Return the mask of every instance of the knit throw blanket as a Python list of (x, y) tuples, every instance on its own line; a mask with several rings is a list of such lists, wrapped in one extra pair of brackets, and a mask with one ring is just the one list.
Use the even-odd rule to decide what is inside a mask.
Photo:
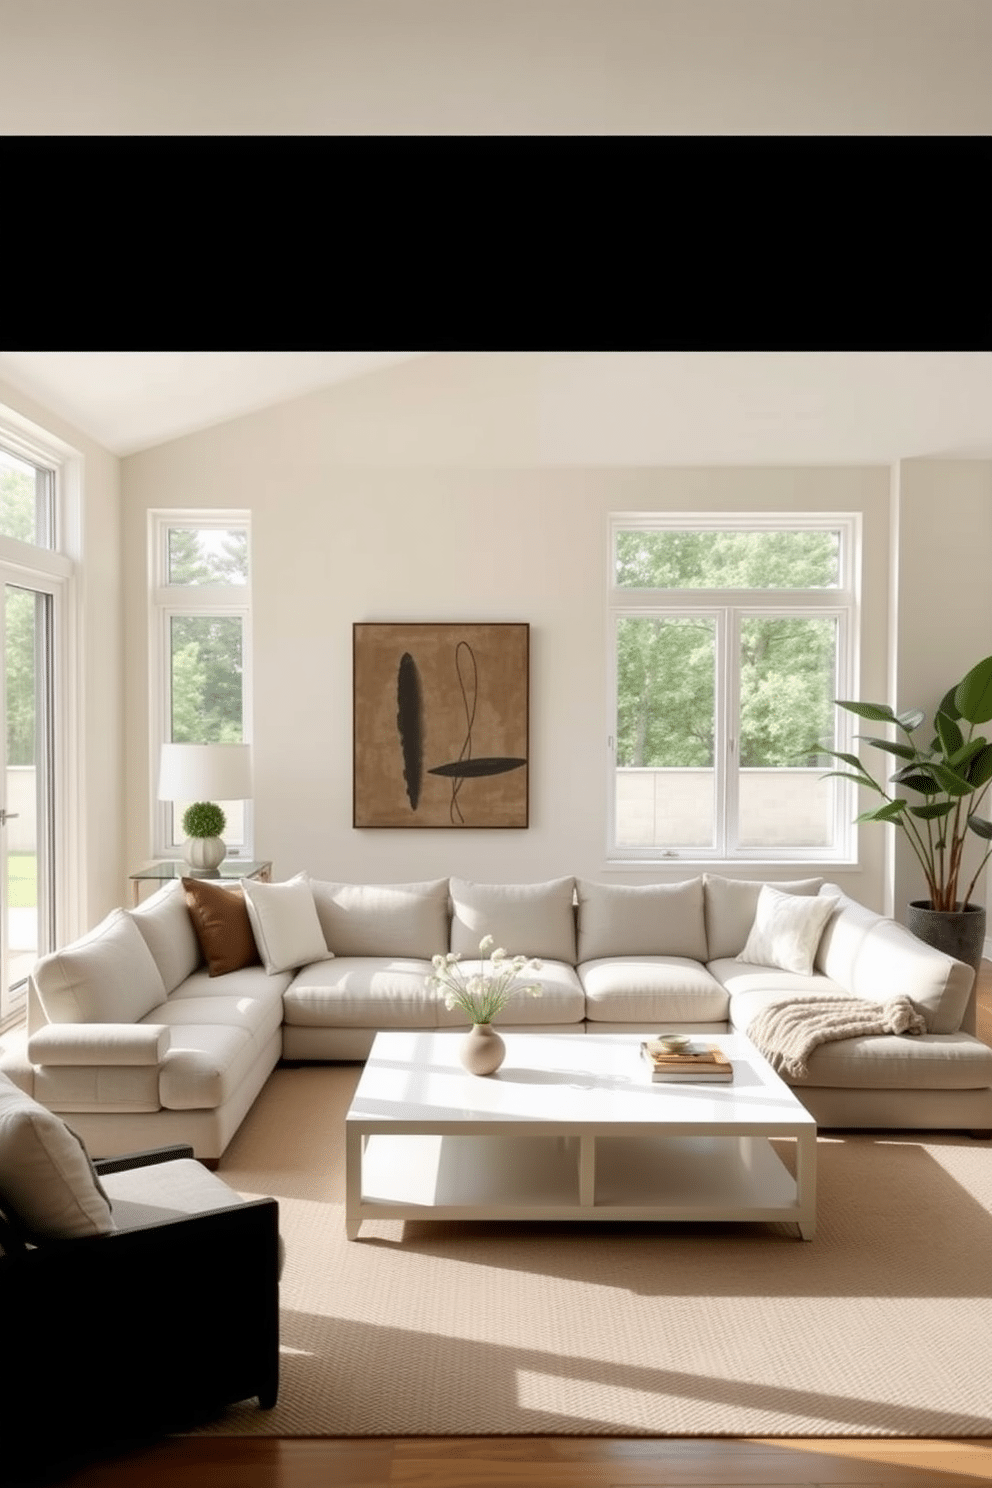
[(925, 1021), (904, 995), (882, 1003), (830, 994), (810, 994), (771, 1004), (753, 1018), (747, 1028), (747, 1035), (776, 1071), (796, 1078), (808, 1074), (808, 1059), (817, 1047), (826, 1042), (870, 1035), (893, 1034), (919, 1034), (925, 1031)]

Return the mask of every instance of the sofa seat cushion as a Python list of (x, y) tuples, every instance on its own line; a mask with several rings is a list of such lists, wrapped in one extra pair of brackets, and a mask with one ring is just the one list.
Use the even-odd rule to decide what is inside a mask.
[(992, 1085), (992, 1049), (967, 1034), (958, 1033), (946, 1035), (881, 1035), (833, 1041), (819, 1046), (809, 1058), (806, 1076), (789, 1080), (790, 1085), (860, 1089), (960, 1090), (984, 1089)]
[(602, 958), (582, 963), (576, 968), (585, 993), (587, 1021), (635, 1023), (648, 1030), (670, 1023), (715, 1022), (727, 1019), (729, 999), (727, 991), (702, 964), (689, 958), (662, 956)]
[(190, 997), (167, 1001), (152, 1011), (147, 1020), (150, 1024), (161, 1024), (171, 1030), (178, 1026), (203, 1025), (217, 1025), (240, 1029), (261, 1039), (268, 1037), (282, 1024), (282, 1000), (243, 998), (233, 996), (218, 996)]
[(743, 963), (734, 958), (722, 958), (708, 963), (708, 969), (730, 994), (731, 1004), (731, 1021), (740, 1026), (734, 1011), (738, 1000), (756, 995), (755, 1011), (770, 1001), (781, 1001), (789, 997), (832, 994), (850, 996), (845, 988), (821, 972), (815, 971), (809, 975), (786, 971), (780, 968)]
[(706, 961), (707, 950), (703, 897), (703, 880), (700, 876), (682, 883), (638, 885), (604, 885), (581, 879), (577, 880), (577, 955), (580, 962), (623, 956), (667, 955)]
[(281, 1005), (282, 995), (293, 979), (293, 972), (268, 975), (260, 963), (229, 972), (220, 977), (211, 977), (205, 967), (201, 967), (175, 988), (167, 1001), (174, 1004), (187, 1000), (205, 998), (229, 997), (236, 1000), (251, 1001)]
[[(496, 1019), (497, 1023), (518, 1028), (581, 1023), (585, 1016), (585, 993), (574, 967), (564, 962), (544, 960), (539, 971), (528, 971), (523, 974), (524, 984), (539, 983), (542, 989), (539, 998), (517, 992)], [(448, 1010), (442, 998), (437, 1003), (437, 1026), (443, 1028), (468, 1026), (466, 1015), (457, 1008)], [(461, 964), (469, 974), (483, 966), (479, 960), (464, 959)]]
[(438, 1024), (438, 998), (426, 987), (426, 979), (433, 969), (430, 960), (404, 957), (340, 957), (300, 969), (283, 997), (285, 1023), (305, 1027), (437, 1028)]
[(224, 1024), (187, 1023), (172, 1026), (172, 1043), (160, 1070), (159, 1083), (160, 1104), (169, 1110), (215, 1109), (225, 1103), (238, 1089), (258, 1055), (264, 1040), (244, 1029)]
[(318, 916), (327, 946), (338, 957), (370, 956), (430, 959), (434, 954), (447, 951), (449, 936), (448, 879), (444, 878), (410, 883), (352, 884), (312, 879), (310, 884)]

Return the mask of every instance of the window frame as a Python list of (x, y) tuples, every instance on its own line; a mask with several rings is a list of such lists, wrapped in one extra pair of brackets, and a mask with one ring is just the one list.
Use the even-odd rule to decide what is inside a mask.
[[(862, 562), (862, 522), (860, 512), (783, 511), (711, 512), (616, 512), (609, 516), (607, 595), (607, 861), (617, 867), (692, 865), (736, 867), (765, 865), (856, 864), (855, 792), (847, 780), (835, 780), (832, 846), (749, 847), (740, 845), (740, 775), (737, 757), (740, 693), (740, 639), (742, 622), (750, 618), (830, 618), (837, 623), (835, 696), (856, 697), (859, 671), (860, 581)], [(639, 618), (707, 618), (715, 621), (714, 778), (714, 839), (711, 847), (631, 846), (617, 842), (618, 621)], [(824, 589), (651, 589), (622, 586), (615, 581), (618, 533), (630, 531), (830, 531), (839, 533), (838, 582)], [(836, 710), (834, 748), (851, 750), (854, 729), (850, 714)]]
[[(171, 742), (172, 620), (189, 617), (240, 617), (242, 632), (242, 742), (251, 744), (252, 694), (251, 636), (252, 586), (251, 512), (246, 509), (151, 509), (148, 514), (150, 605), (152, 619), (149, 629), (149, 733), (150, 831), (154, 858), (179, 861), (182, 857), (182, 844), (171, 841), (172, 803), (157, 800), (158, 779), (161, 743)], [(226, 531), (245, 530), (248, 540), (248, 582), (243, 585), (182, 585), (169, 582), (169, 532), (178, 528)], [(245, 800), (243, 807), (243, 842), (228, 848), (228, 858), (253, 860), (254, 826), (253, 801)]]

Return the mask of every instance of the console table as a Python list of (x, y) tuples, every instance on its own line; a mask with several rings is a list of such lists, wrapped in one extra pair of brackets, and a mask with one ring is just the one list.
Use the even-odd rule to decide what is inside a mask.
[(270, 882), (272, 865), (271, 861), (251, 861), (234, 858), (226, 858), (217, 869), (208, 872), (193, 869), (183, 860), (165, 860), (154, 862), (129, 875), (131, 890), (132, 904), (138, 905), (142, 884), (152, 884), (155, 888), (168, 880), (185, 877), (193, 877), (214, 880), (229, 880), (252, 879), (264, 882)]

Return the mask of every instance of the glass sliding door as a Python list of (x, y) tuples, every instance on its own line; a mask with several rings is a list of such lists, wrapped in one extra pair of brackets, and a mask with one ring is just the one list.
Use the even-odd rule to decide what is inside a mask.
[(0, 567), (0, 578), (4, 578), (0, 685), (4, 720), (0, 785), (0, 957), (0, 1018), (14, 1012), (23, 999), (26, 980), (37, 957), (54, 946), (54, 829), (53, 634), (54, 594), (11, 580)]

